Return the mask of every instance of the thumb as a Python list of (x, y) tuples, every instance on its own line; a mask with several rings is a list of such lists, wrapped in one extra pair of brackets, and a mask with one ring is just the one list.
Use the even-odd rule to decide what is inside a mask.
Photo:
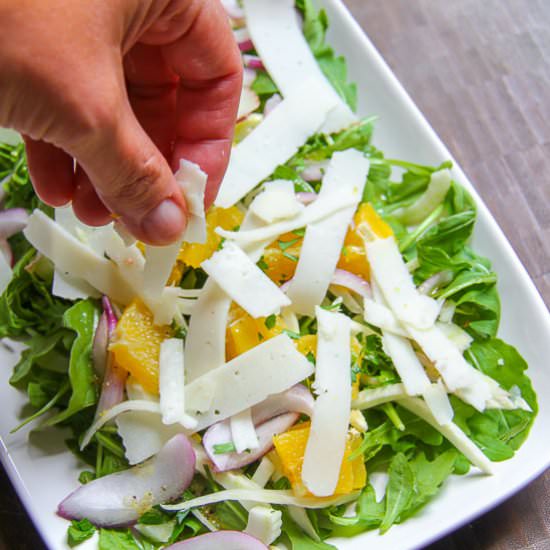
[[(111, 109), (94, 117), (98, 122), (83, 140), (72, 144), (71, 151), (88, 178), (80, 178), (83, 186), (92, 186), (104, 205), (114, 214), (118, 216), (135, 237), (148, 244), (163, 245), (173, 242), (182, 234), (186, 225), (186, 205), (178, 185), (166, 160), (137, 121), (128, 103), (121, 109)], [(80, 209), (77, 200), (89, 200), (90, 193), (76, 193), (74, 198), (76, 210)]]

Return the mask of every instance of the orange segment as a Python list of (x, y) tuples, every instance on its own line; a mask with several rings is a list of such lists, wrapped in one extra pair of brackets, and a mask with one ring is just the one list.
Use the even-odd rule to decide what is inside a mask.
[(306, 356), (310, 353), (316, 356), (317, 340), (317, 335), (304, 335), (297, 339), (295, 342), (297, 349), (300, 353)]
[(302, 237), (291, 232), (282, 235), (275, 241), (268, 245), (263, 255), (261, 264), (268, 277), (276, 283), (281, 284), (293, 277), (297, 266), (297, 261), (299, 257), (303, 239)]
[(353, 273), (367, 280), (370, 278), (370, 271), (368, 261), (365, 253), (363, 239), (357, 230), (358, 226), (363, 223), (367, 223), (375, 234), (382, 239), (394, 235), (391, 227), (383, 220), (370, 203), (362, 203), (355, 213), (352, 226), (348, 231), (344, 242), (344, 246), (338, 263), (338, 267)]
[(275, 318), (273, 326), (270, 324), (274, 321), (270, 318), (268, 322), (270, 329), (266, 324), (266, 317), (254, 319), (241, 308), (237, 304), (233, 303), (230, 310), (228, 324), (226, 332), (226, 360), (228, 361), (256, 346), (264, 341), (273, 337), (281, 333), (284, 328), (283, 324), (279, 317)]
[[(274, 436), (273, 441), (284, 474), (289, 480), (295, 493), (299, 495), (311, 494), (305, 488), (302, 481), (301, 474), (305, 451), (310, 432), (310, 422), (304, 422), (279, 435)], [(366, 483), (366, 469), (361, 456), (351, 461), (347, 459), (360, 442), (360, 436), (350, 435), (347, 441), (338, 481), (334, 495), (347, 494), (356, 489), (363, 487)]]
[(160, 343), (171, 336), (171, 327), (154, 325), (153, 316), (147, 307), (138, 299), (134, 299), (125, 309), (116, 327), (115, 339), (110, 348), (117, 365), (132, 374), (141, 385), (149, 392), (158, 393), (158, 380)]
[(216, 226), (228, 230), (233, 230), (242, 223), (243, 213), (236, 207), (225, 209), (217, 207), (211, 207), (206, 215), (207, 231), (207, 238), (206, 243), (202, 244), (192, 243), (184, 243), (178, 256), (178, 260), (191, 267), (199, 267), (202, 262), (210, 257), (218, 248), (221, 242), (221, 237), (215, 231)]

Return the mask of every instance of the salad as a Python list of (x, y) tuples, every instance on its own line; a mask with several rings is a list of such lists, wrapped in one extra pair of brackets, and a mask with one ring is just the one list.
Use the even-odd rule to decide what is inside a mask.
[(476, 219), (475, 202), (453, 178), (451, 162), (429, 167), (387, 157), (371, 142), (376, 120), (355, 115), (357, 88), (346, 79), (346, 62), (325, 42), (328, 18), (308, 0), (244, 0), (225, 4), (243, 59), (245, 75), (231, 161), (214, 206), (204, 212), (205, 173), (184, 158), (176, 175), (192, 215), (182, 241), (168, 247), (151, 247), (135, 241), (118, 223), (90, 229), (78, 221), (70, 207), (52, 209), (39, 201), (29, 180), (23, 145), (0, 144), (1, 217), (0, 221), (0, 336), (27, 344), (9, 382), (26, 393), (35, 412), (13, 430), (32, 422), (36, 429), (70, 428), (68, 447), (86, 466), (56, 513), (68, 520), (67, 542), (72, 548), (97, 534), (99, 549), (211, 548), (222, 543), (229, 549), (331, 549), (330, 537), (352, 537), (370, 529), (384, 532), (415, 514), (438, 493), (448, 477), (477, 471), (490, 476), (497, 461), (510, 459), (524, 441), (537, 412), (536, 395), (526, 374), (527, 365), (517, 350), (497, 337), (500, 313), (497, 279), (489, 261), (468, 246)]

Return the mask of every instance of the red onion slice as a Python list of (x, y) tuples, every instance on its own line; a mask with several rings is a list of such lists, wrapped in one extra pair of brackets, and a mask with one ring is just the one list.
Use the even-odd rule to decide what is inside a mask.
[(105, 310), (100, 317), (95, 333), (92, 346), (92, 357), (94, 369), (97, 375), (102, 379), (104, 378), (107, 362), (107, 350), (109, 342), (109, 327), (108, 318)]
[(324, 174), (324, 170), (325, 170), (327, 166), (327, 162), (321, 162), (317, 163), (312, 163), (306, 166), (304, 170), (300, 174), (302, 178), (306, 181), (318, 181), (322, 179)]
[(102, 414), (124, 400), (124, 393), (126, 380), (128, 376), (128, 371), (116, 366), (109, 354), (107, 361), (107, 365), (104, 376), (100, 396), (96, 410), (95, 418), (97, 419)]
[(309, 390), (303, 384), (298, 384), (286, 391), (269, 397), (265, 400), (252, 408), (252, 420), (255, 426), (259, 442), (258, 448), (249, 453), (234, 453), (216, 454), (214, 446), (232, 441), (230, 424), (229, 420), (225, 420), (210, 427), (204, 435), (203, 440), (204, 447), (210, 459), (214, 464), (217, 471), (225, 471), (242, 467), (260, 458), (272, 448), (272, 436), (284, 431), (296, 422), (300, 413), (311, 416), (313, 409), (314, 400)]
[(253, 55), (245, 54), (244, 53), (242, 57), (243, 59), (243, 63), (245, 67), (250, 67), (248, 68), (256, 69), (265, 70), (265, 67), (260, 57)]
[(156, 504), (165, 503), (180, 497), (182, 493), (190, 484), (194, 475), (195, 455), (189, 440), (182, 434), (178, 434), (168, 441), (155, 457), (127, 470), (108, 475), (90, 482), (78, 488), (59, 504), (57, 514), (66, 519), (87, 519), (97, 526), (102, 527), (124, 526), (134, 523), (147, 508)]
[(218, 531), (213, 533), (209, 533), (183, 541), (174, 544), (166, 548), (166, 550), (211, 550), (214, 548), (223, 548), (226, 550), (268, 550), (268, 547), (257, 539), (245, 533), (234, 531)]
[(452, 279), (452, 273), (449, 271), (442, 271), (433, 275), (420, 284), (417, 289), (419, 293), (423, 294), (428, 295), (437, 287), (443, 284), (449, 283)]
[(299, 419), (299, 413), (287, 413), (275, 417), (257, 426), (256, 430), (259, 446), (250, 452), (236, 453), (237, 452), (218, 454), (215, 453), (215, 446), (226, 443), (231, 442), (231, 432), (229, 422), (224, 421), (216, 424), (207, 430), (203, 437), (203, 445), (208, 456), (214, 465), (214, 470), (218, 472), (222, 472), (241, 468), (259, 459), (272, 449), (273, 445), (273, 436), (277, 435), (285, 431), (289, 428)]
[(350, 272), (340, 269), (336, 269), (331, 282), (332, 284), (344, 287), (358, 294), (363, 297), (371, 297), (372, 295), (371, 289), (369, 283), (360, 277)]
[(107, 296), (102, 296), (102, 305), (105, 313), (107, 317), (108, 327), (108, 332), (109, 338), (110, 340), (113, 336), (118, 320), (111, 303)]
[(315, 201), (318, 197), (317, 193), (311, 192), (298, 192), (296, 195), (297, 198), (302, 204), (307, 205)]
[(1, 211), (0, 212), (0, 239), (6, 239), (21, 231), (26, 227), (28, 220), (28, 214), (26, 210), (22, 208), (13, 208)]

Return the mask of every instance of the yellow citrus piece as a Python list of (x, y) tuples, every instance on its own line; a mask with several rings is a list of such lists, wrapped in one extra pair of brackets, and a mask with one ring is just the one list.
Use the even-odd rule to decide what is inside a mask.
[(317, 335), (313, 335), (309, 334), (311, 335), (306, 335), (302, 336), (294, 341), (298, 351), (302, 354), (306, 356), (311, 352), (316, 357), (317, 339)]
[(265, 272), (271, 280), (280, 285), (293, 277), (297, 266), (297, 261), (299, 257), (302, 244), (303, 238), (291, 232), (281, 235), (278, 239), (267, 246), (262, 257)]
[[(275, 449), (278, 456), (283, 473), (289, 480), (295, 493), (299, 495), (311, 495), (303, 485), (301, 474), (305, 451), (310, 431), (310, 422), (305, 422), (292, 428), (281, 434), (274, 436), (273, 440)], [(338, 481), (333, 495), (347, 494), (362, 487), (366, 484), (366, 471), (362, 456), (350, 461), (349, 456), (360, 442), (360, 437), (350, 433), (347, 441)]]
[(240, 225), (244, 216), (242, 212), (236, 207), (231, 207), (226, 209), (215, 207), (210, 208), (206, 216), (207, 232), (207, 236), (206, 243), (202, 244), (194, 243), (184, 243), (178, 256), (178, 260), (191, 267), (199, 267), (202, 262), (210, 257), (218, 248), (221, 242), (221, 238), (215, 231), (216, 226), (228, 230), (233, 230)]
[(169, 326), (159, 326), (154, 324), (153, 315), (143, 302), (136, 298), (126, 307), (117, 325), (114, 342), (110, 345), (110, 350), (113, 354), (116, 364), (127, 371), (148, 391), (152, 393), (158, 393), (159, 354), (161, 342), (170, 337), (172, 332)]
[(358, 226), (362, 223), (367, 223), (375, 234), (381, 238), (386, 238), (394, 234), (391, 227), (383, 220), (370, 203), (362, 203), (355, 213), (352, 226), (347, 232), (341, 256), (339, 257), (338, 267), (355, 274), (367, 280), (370, 278), (370, 270), (364, 247), (363, 239), (357, 230)]
[(285, 327), (279, 317), (275, 317), (275, 323), (270, 329), (266, 325), (266, 318), (262, 317), (255, 319), (248, 314), (241, 308), (237, 304), (233, 303), (230, 310), (226, 335), (226, 360), (228, 361), (267, 340), (281, 333)]

